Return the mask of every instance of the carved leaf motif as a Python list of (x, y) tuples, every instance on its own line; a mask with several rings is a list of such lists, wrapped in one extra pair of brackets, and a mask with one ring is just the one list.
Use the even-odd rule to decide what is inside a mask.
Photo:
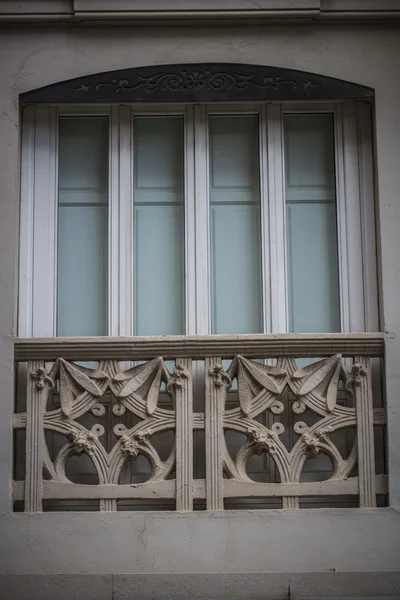
[(161, 380), (163, 369), (163, 358), (156, 358), (142, 365), (137, 366), (116, 375), (114, 381), (128, 381), (117, 396), (124, 398), (136, 392), (139, 396), (147, 401), (147, 411), (149, 415), (153, 414), (157, 406)]
[(149, 415), (153, 414), (157, 407), (158, 400), (160, 388), (161, 378), (161, 367), (157, 372), (150, 386), (147, 396), (147, 411)]
[(342, 356), (338, 354), (321, 361), (317, 362), (297, 371), (293, 375), (293, 379), (305, 379), (297, 393), (299, 396), (303, 396), (314, 390), (319, 386), (326, 385), (326, 389), (325, 393), (327, 408), (328, 412), (332, 412), (336, 405), (337, 391), (340, 375), (342, 368)]
[[(278, 367), (274, 367), (261, 365), (243, 357), (237, 356), (238, 366), (238, 377), (237, 375), (238, 384), (239, 400), (241, 408), (244, 414), (248, 415), (251, 409), (252, 402), (255, 396), (265, 389), (275, 395), (279, 395), (281, 391), (283, 378), (286, 377), (286, 371)], [(277, 378), (281, 381), (276, 382), (273, 377)]]
[(79, 366), (79, 368), (80, 372), (86, 375), (91, 379), (104, 380), (108, 378), (108, 375), (103, 371), (99, 369), (91, 369), (81, 366)]
[[(60, 383), (60, 403), (62, 412), (66, 417), (70, 417), (74, 396), (73, 391), (74, 387), (77, 387), (84, 391), (86, 391), (96, 397), (100, 397), (102, 393), (97, 386), (86, 373), (90, 373), (91, 375), (92, 370), (77, 366), (62, 359), (59, 359), (59, 365), (60, 373), (59, 377)], [(108, 377), (103, 373), (104, 377), (101, 378)], [(96, 371), (95, 371), (95, 373), (101, 373)]]

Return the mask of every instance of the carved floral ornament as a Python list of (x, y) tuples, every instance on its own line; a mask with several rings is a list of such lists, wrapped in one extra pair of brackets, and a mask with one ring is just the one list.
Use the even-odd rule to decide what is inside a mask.
[(79, 454), (85, 452), (90, 455), (94, 454), (95, 444), (95, 437), (92, 433), (88, 432), (74, 432), (76, 431), (70, 433), (68, 437), (71, 441), (73, 445), (75, 452)]
[(367, 372), (363, 366), (358, 363), (354, 363), (352, 368), (351, 375), (351, 381), (354, 385), (358, 387), (360, 386), (362, 382), (362, 378), (366, 377), (367, 376)]
[(166, 386), (167, 391), (172, 390), (175, 386), (180, 388), (184, 386), (185, 382), (189, 377), (188, 373), (183, 366), (178, 364), (174, 368), (172, 376)]
[(331, 427), (328, 427), (317, 430), (313, 433), (309, 433), (308, 430), (302, 435), (302, 442), (306, 449), (308, 456), (315, 457), (319, 454), (323, 444), (328, 442), (329, 440), (328, 436), (332, 431)]
[(231, 384), (231, 379), (228, 373), (225, 372), (222, 363), (217, 363), (209, 370), (209, 374), (211, 377), (215, 386), (215, 387), (219, 388), (223, 387), (230, 388)]
[(284, 426), (280, 423), (274, 423), (272, 426), (272, 430), (270, 431), (253, 426), (248, 427), (247, 431), (249, 436), (250, 441), (254, 443), (257, 454), (262, 454), (263, 452), (267, 452), (273, 454), (277, 452), (277, 436), (281, 435), (284, 431)]
[(54, 381), (48, 375), (44, 367), (40, 367), (31, 373), (31, 377), (35, 380), (37, 389), (40, 390), (44, 390), (47, 384), (51, 390), (54, 386)]
[(149, 429), (137, 433), (130, 436), (125, 432), (120, 438), (120, 442), (123, 454), (128, 457), (132, 458), (136, 458), (140, 452), (141, 446), (147, 442), (148, 438), (152, 435), (153, 432), (150, 427)]

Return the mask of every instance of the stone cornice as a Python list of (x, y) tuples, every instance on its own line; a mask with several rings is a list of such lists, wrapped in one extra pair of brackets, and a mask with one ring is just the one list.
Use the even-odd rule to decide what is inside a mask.
[(400, 19), (400, 3), (396, 0), (257, 0), (186, 0), (116, 0), (12, 0), (0, 0), (0, 22), (12, 23), (69, 23), (73, 24), (96, 23), (100, 24), (118, 22), (134, 24), (169, 23), (206, 23), (210, 24), (244, 22), (253, 23), (282, 21), (293, 22), (356, 21), (379, 22), (383, 20), (392, 20)]

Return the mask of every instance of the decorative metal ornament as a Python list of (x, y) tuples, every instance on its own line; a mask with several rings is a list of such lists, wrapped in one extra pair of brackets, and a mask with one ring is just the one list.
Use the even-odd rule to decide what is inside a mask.
[(359, 98), (372, 98), (375, 92), (371, 88), (342, 80), (301, 71), (269, 66), (228, 63), (195, 63), (187, 64), (163, 65), (131, 68), (90, 75), (57, 83), (22, 94), (20, 100), (25, 103), (40, 102), (172, 102), (176, 103), (207, 102), (287, 100)]

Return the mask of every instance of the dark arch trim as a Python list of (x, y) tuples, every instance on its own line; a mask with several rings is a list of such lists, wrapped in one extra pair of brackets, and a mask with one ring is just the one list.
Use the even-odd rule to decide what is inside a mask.
[(180, 102), (188, 103), (195, 102), (244, 101), (321, 99), (370, 98), (374, 95), (373, 89), (342, 80), (301, 71), (267, 66), (224, 63), (200, 63), (139, 67), (100, 73), (61, 82), (22, 94), (20, 98), (23, 103), (44, 102)]

